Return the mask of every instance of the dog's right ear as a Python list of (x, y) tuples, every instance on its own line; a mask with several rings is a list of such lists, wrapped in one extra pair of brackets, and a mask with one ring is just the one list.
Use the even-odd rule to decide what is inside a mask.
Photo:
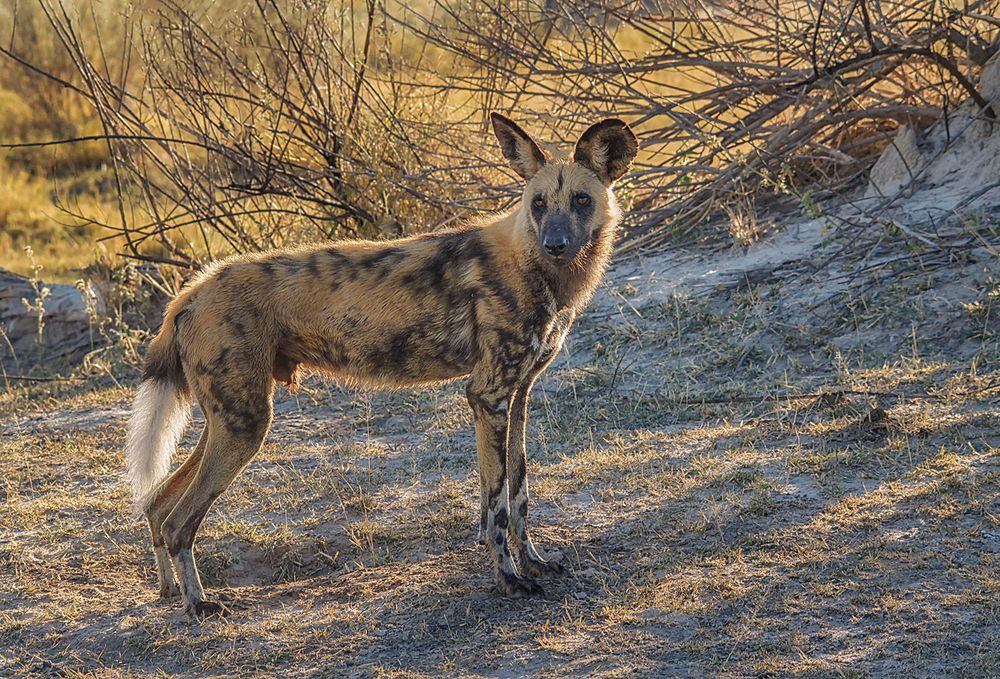
[(546, 156), (536, 143), (518, 125), (508, 118), (493, 111), (490, 116), (495, 134), (500, 144), (503, 153), (514, 171), (527, 181), (547, 162)]

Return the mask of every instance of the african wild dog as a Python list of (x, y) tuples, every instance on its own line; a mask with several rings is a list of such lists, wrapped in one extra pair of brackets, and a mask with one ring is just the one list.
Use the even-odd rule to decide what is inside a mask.
[[(184, 594), (185, 611), (197, 617), (225, 612), (220, 604), (205, 600), (192, 550), (196, 532), (210, 506), (260, 448), (270, 426), (275, 381), (295, 385), (299, 367), (317, 368), (347, 383), (396, 388), (471, 376), (465, 393), (474, 415), (481, 485), (481, 533), (491, 550), (500, 589), (513, 596), (541, 591), (531, 578), (559, 568), (541, 558), (528, 536), (525, 434), (528, 395), (533, 383), (558, 352), (579, 308), (589, 300), (607, 266), (620, 214), (610, 185), (627, 171), (637, 151), (637, 140), (624, 122), (609, 118), (590, 127), (577, 142), (572, 160), (552, 161), (518, 125), (503, 116), (492, 114), (493, 129), (512, 168), (527, 182), (517, 208), (479, 224), (387, 242), (337, 242), (231, 258), (209, 267), (168, 305), (160, 332), (150, 345), (125, 444), (128, 472), (138, 504), (149, 520), (162, 598)], [(168, 477), (170, 460), (195, 399), (203, 408), (207, 424), (191, 456)]]

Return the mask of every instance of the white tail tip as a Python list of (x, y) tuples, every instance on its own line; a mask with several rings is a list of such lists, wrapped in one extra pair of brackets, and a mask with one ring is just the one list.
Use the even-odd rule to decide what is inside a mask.
[(168, 473), (173, 453), (182, 435), (190, 413), (190, 405), (179, 390), (170, 382), (159, 380), (146, 380), (139, 385), (129, 421), (126, 439), (126, 476), (132, 487), (136, 514), (141, 513), (145, 508), (149, 494)]

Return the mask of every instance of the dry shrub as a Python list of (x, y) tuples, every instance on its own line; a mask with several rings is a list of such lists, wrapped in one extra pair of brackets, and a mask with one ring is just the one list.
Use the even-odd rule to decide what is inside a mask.
[(125, 237), (134, 256), (158, 243), (159, 258), (175, 262), (320, 238), (385, 236), (432, 229), (482, 209), (496, 209), (517, 196), (512, 176), (495, 170), (496, 154), (483, 121), (488, 110), (510, 111), (543, 137), (577, 132), (599, 115), (619, 115), (635, 126), (642, 142), (641, 158), (620, 191), (630, 209), (624, 232), (628, 247), (657, 247), (678, 235), (725, 232), (705, 225), (731, 225), (738, 240), (751, 242), (769, 222), (756, 213), (778, 201), (807, 204), (859, 181), (900, 124), (923, 125), (970, 97), (987, 117), (993, 114), (974, 88), (979, 67), (998, 49), (997, 0), (952, 6), (919, 0), (820, 2), (763, 0), (736, 3), (636, 0), (563, 4), (491, 1), (403, 3), (384, 0), (326, 5), (300, 0), (264, 0), (232, 10), (204, 10), (170, 1), (125, 16), (118, 67), (92, 58), (96, 36), (84, 36), (54, 5), (42, 5), (78, 71), (75, 80), (115, 141), (115, 172), (123, 203), (117, 219), (103, 222)]
[(260, 2), (248, 8), (211, 14), (168, 1), (133, 21), (137, 27), (124, 51), (134, 55), (133, 73), (120, 76), (118, 88), (109, 73), (87, 57), (86, 40), (49, 8), (53, 28), (62, 34), (80, 68), (82, 84), (116, 146), (115, 168), (122, 199), (120, 219), (104, 225), (124, 238), (133, 256), (190, 264), (198, 257), (248, 251), (322, 238), (388, 236), (436, 227), (477, 208), (482, 186), (496, 181), (493, 164), (477, 157), (468, 147), (482, 146), (485, 130), (476, 135), (446, 115), (448, 94), (435, 91), (399, 72), (399, 58), (388, 50), (389, 17), (370, 2), (359, 15), (313, 3)]
[(568, 129), (604, 114), (619, 114), (639, 130), (643, 156), (628, 182), (632, 200), (626, 236), (630, 246), (655, 246), (709, 222), (726, 224), (733, 205), (744, 215), (747, 199), (774, 208), (774, 198), (813, 199), (851, 185), (866, 172), (900, 124), (925, 125), (971, 97), (986, 117), (993, 115), (974, 87), (980, 67), (999, 49), (996, 0), (957, 5), (919, 0), (851, 0), (846, 2), (758, 0), (735, 3), (629, 1), (563, 4), (477, 0), (457, 12), (446, 2), (436, 2), (434, 22), (421, 11), (400, 12), (396, 19), (431, 43), (459, 57), (464, 65), (445, 86), (475, 92), (484, 106), (535, 111), (534, 126)]

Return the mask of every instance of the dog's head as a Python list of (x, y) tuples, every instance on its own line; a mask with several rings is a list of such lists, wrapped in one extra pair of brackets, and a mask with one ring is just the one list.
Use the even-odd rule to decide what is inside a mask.
[(616, 219), (617, 209), (611, 189), (612, 184), (628, 170), (638, 150), (636, 137), (625, 123), (617, 119), (606, 119), (591, 126), (578, 141), (571, 162), (550, 162), (545, 153), (516, 123), (498, 113), (492, 113), (491, 118), (494, 130), (504, 155), (511, 166), (526, 182), (523, 199), (527, 222), (537, 238), (539, 250), (544, 259), (556, 266), (568, 266), (603, 228)]

